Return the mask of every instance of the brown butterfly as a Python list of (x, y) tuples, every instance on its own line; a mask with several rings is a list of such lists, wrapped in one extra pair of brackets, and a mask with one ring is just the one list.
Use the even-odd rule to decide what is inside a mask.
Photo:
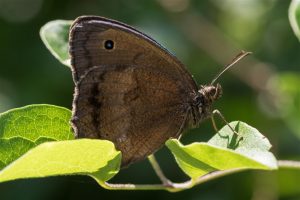
[(178, 138), (185, 129), (191, 127), (196, 127), (205, 119), (212, 116), (212, 103), (221, 97), (222, 91), (220, 84), (213, 85), (214, 80), (210, 85), (198, 87), (194, 80), (185, 67), (178, 59), (150, 37), (127, 25), (113, 20), (95, 16), (84, 16), (76, 19), (70, 29), (70, 51), (73, 77), (75, 84), (75, 91), (73, 105), (72, 125), (77, 138), (93, 138), (110, 140), (115, 144), (116, 148), (122, 152), (122, 167), (143, 159), (156, 151), (170, 138)]

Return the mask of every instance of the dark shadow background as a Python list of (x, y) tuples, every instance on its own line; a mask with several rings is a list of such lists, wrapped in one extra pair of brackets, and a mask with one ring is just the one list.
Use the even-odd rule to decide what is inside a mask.
[[(229, 72), (225, 73), (219, 80), (223, 87), (224, 95), (215, 105), (226, 117), (227, 121), (241, 120), (257, 128), (268, 137), (273, 145), (272, 152), (280, 159), (300, 159), (300, 134), (285, 123), (275, 104), (280, 95), (270, 99), (270, 94), (276, 93), (276, 87), (271, 90), (269, 85), (272, 78), (286, 72), (299, 75), (300, 45), (293, 33), (288, 20), (288, 11), (289, 1), (277, 0), (245, 0), (241, 1), (225, 0), (198, 1), (194, 0), (157, 0), (149, 1), (127, 0), (88, 0), (84, 1), (74, 0), (0, 0), (0, 112), (30, 104), (47, 103), (71, 108), (73, 89), (73, 83), (70, 70), (58, 62), (46, 49), (39, 36), (39, 28), (50, 20), (61, 19), (73, 19), (81, 15), (99, 15), (115, 19), (129, 24), (150, 35), (177, 56), (187, 67), (199, 84), (209, 83), (221, 68), (231, 60), (241, 49), (252, 51), (253, 55), (243, 60)], [(163, 191), (109, 191), (98, 186), (95, 181), (88, 177), (76, 176), (14, 181), (0, 184), (0, 200), (73, 199), (164, 199), (201, 199), (206, 200), (231, 199), (273, 200), (277, 199), (292, 200), (300, 200), (300, 171), (283, 170), (279, 172), (248, 171), (224, 177), (179, 193), (170, 193)], [(147, 160), (121, 171), (112, 181), (117, 182), (146, 183), (159, 183)], [(173, 181), (183, 181), (188, 179), (177, 167), (171, 154), (164, 148), (157, 155), (164, 171)], [(187, 143), (193, 141), (207, 141), (214, 132), (211, 124), (208, 120), (202, 124), (200, 128), (189, 131), (183, 140)], [(217, 122), (222, 126), (222, 121)]]

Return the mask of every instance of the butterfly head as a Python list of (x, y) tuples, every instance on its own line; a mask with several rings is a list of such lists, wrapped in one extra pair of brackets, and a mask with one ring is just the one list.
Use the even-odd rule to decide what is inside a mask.
[(217, 85), (201, 85), (200, 88), (196, 94), (193, 99), (193, 103), (191, 107), (191, 123), (193, 127), (198, 126), (202, 121), (211, 116), (212, 112), (212, 106), (213, 102), (219, 99), (222, 95), (222, 88), (220, 84), (215, 84)]
[(204, 101), (203, 103), (207, 104), (211, 104), (215, 101), (219, 99), (222, 95), (222, 88), (220, 84), (218, 83), (215, 85), (201, 85), (199, 90), (200, 96), (201, 94), (204, 98), (205, 103)]

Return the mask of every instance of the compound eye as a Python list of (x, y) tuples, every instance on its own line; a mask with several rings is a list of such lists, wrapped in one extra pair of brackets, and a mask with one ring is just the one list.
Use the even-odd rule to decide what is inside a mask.
[(213, 96), (215, 96), (217, 92), (217, 89), (216, 88), (212, 88), (210, 91), (210, 95)]
[(202, 105), (203, 100), (203, 96), (196, 96), (194, 100), (194, 104), (197, 106)]

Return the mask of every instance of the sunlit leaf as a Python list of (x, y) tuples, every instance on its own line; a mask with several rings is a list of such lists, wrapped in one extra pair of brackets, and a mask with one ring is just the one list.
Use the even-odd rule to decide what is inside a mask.
[(300, 27), (299, 29), (300, 21), (300, 0), (292, 0), (289, 9), (289, 18), (291, 26), (295, 34), (298, 38), (300, 41)]
[(226, 126), (219, 131), (208, 143), (197, 142), (187, 145), (183, 145), (176, 139), (168, 140), (166, 144), (173, 154), (177, 162), (183, 171), (192, 178), (197, 178), (213, 171), (239, 168), (240, 169), (259, 169), (270, 170), (277, 169), (277, 162), (273, 154), (269, 152), (271, 146), (268, 140), (254, 128), (242, 122), (232, 122), (231, 125), (239, 135), (238, 137)]
[(74, 135), (71, 131), (69, 123), (71, 112), (67, 109), (61, 107), (41, 104), (42, 105), (32, 105), (20, 108), (10, 110), (0, 114), (0, 169), (1, 169), (18, 158), (30, 149), (41, 143), (48, 141), (54, 141), (74, 139)]
[(55, 58), (56, 58), (63, 64), (70, 67), (69, 47), (68, 41), (69, 39), (69, 31), (72, 21), (62, 20), (54, 20), (56, 21), (51, 21), (46, 24), (41, 28), (40, 32), (40, 36), (45, 45)]
[(8, 181), (17, 179), (32, 178), (37, 178), (62, 175), (87, 175), (91, 176), (97, 180), (97, 182), (101, 183), (113, 177), (119, 170), (121, 156), (120, 152), (115, 150), (114, 144), (106, 140), (84, 139), (79, 140), (48, 142), (44, 143), (32, 149), (15, 161), (9, 165), (0, 172), (0, 182)]

